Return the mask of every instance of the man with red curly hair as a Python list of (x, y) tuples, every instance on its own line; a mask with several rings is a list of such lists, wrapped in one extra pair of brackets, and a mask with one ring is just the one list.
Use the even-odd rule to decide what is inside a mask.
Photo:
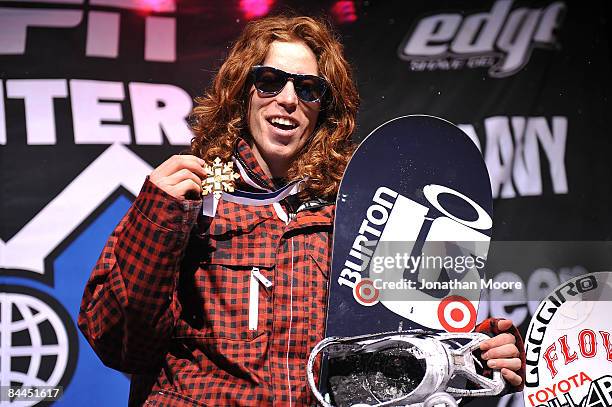
[[(185, 406), (198, 405), (305, 405), (314, 402), (306, 381), (306, 363), (311, 348), (323, 338), (335, 195), (344, 169), (355, 147), (351, 140), (359, 98), (341, 46), (327, 25), (311, 18), (278, 16), (262, 19), (248, 24), (217, 74), (209, 92), (198, 100), (193, 115), (192, 155), (173, 156), (151, 172), (135, 202), (110, 237), (86, 286), (78, 325), (102, 361), (110, 367), (132, 374), (129, 405)], [(264, 193), (266, 199), (229, 200), (212, 198), (201, 201), (202, 185), (209, 175), (204, 168), (218, 157), (225, 163), (233, 162), (241, 176), (235, 187), (248, 193)], [(521, 385), (519, 349), (512, 334), (501, 333), (483, 346), (484, 358), (514, 386)], [(499, 321), (494, 327), (499, 332), (510, 329), (511, 321)]]

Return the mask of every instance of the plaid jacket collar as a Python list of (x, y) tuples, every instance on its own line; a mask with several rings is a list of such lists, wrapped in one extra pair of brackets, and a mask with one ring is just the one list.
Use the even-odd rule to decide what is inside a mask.
[[(299, 227), (328, 225), (333, 222), (333, 213), (335, 207), (332, 202), (328, 202), (318, 199), (314, 199), (307, 202), (308, 205), (300, 205), (302, 202), (289, 203), (291, 210), (297, 212), (297, 219), (301, 221)], [(235, 159), (240, 161), (242, 165), (252, 180), (262, 187), (273, 190), (277, 189), (270, 177), (265, 174), (248, 143), (242, 139), (238, 139), (234, 151), (234, 155)], [(238, 183), (240, 189), (253, 190), (241, 177)], [(316, 211), (320, 214), (315, 217), (311, 217), (312, 211)], [(295, 221), (289, 229), (298, 227)]]
[[(277, 189), (270, 177), (265, 174), (254, 154), (251, 148), (246, 141), (242, 139), (239, 139), (235, 146), (234, 152), (234, 156), (243, 166), (250, 176), (259, 186), (272, 190)], [(242, 179), (238, 182), (241, 184), (241, 188), (247, 186)]]

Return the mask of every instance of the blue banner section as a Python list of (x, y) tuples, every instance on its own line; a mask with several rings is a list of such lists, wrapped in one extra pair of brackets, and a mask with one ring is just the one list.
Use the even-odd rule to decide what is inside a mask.
[[(103, 365), (93, 351), (81, 333), (77, 331), (77, 319), (84, 286), (108, 237), (131, 204), (130, 198), (120, 195), (69, 243), (53, 262), (55, 273), (55, 284), (52, 288), (38, 281), (16, 277), (0, 277), (1, 287), (23, 287), (25, 293), (32, 293), (34, 297), (38, 291), (56, 299), (66, 314), (67, 320), (61, 318), (65, 329), (72, 332), (74, 337), (78, 337), (77, 341), (72, 341), (69, 337), (68, 346), (64, 350), (69, 359), (67, 365), (74, 365), (73, 372), (64, 372), (72, 376), (65, 382), (63, 396), (54, 404), (60, 406), (72, 406), (83, 405), (98, 406), (125, 405), (129, 392), (129, 377)], [(25, 340), (21, 343), (12, 343), (11, 349), (2, 348), (3, 356), (28, 342), (28, 335), (37, 329), (37, 324), (26, 329), (27, 334), (18, 334), (25, 331), (11, 332), (13, 338)], [(11, 295), (12, 289), (8, 288), (1, 291), (7, 295)], [(38, 372), (32, 371), (33, 366), (28, 366), (29, 373), (34, 375)], [(44, 346), (40, 346), (40, 353), (46, 353)], [(32, 348), (32, 354), (36, 355), (37, 349)], [(48, 308), (47, 311), (53, 313), (54, 309)], [(8, 304), (5, 299), (1, 306)], [(10, 380), (12, 375), (5, 374)]]

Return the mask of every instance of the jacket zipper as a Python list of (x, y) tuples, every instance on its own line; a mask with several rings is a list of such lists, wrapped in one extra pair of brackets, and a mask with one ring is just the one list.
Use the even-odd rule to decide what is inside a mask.
[(250, 278), (249, 297), (249, 313), (248, 326), (249, 330), (253, 331), (257, 330), (258, 326), (259, 291), (259, 284), (261, 284), (267, 289), (272, 287), (273, 283), (263, 275), (257, 267), (252, 267)]
[[(291, 335), (293, 312), (293, 278), (294, 266), (293, 262), (294, 254), (293, 238), (292, 236), (289, 242), (291, 246), (291, 262), (290, 285), (289, 298), (290, 296), (289, 317), (289, 325), (286, 358), (287, 380), (289, 391), (289, 407), (292, 407), (292, 384), (291, 384), (289, 360), (290, 353)], [(279, 202), (273, 203), (273, 207), (279, 218), (287, 225), (296, 217), (296, 213), (287, 213)]]
[(238, 153), (238, 151), (236, 147), (234, 156), (242, 165), (245, 170), (249, 175), (250, 176), (258, 181), (261, 187), (269, 188), (267, 182), (266, 182), (257, 174), (250, 168)]
[(294, 266), (293, 262), (294, 254), (293, 238), (292, 236), (290, 241), (291, 247), (291, 263), (290, 286), (290, 310), (289, 325), (287, 347), (286, 361), (287, 365), (287, 377), (289, 392), (289, 406), (292, 407), (292, 390), (290, 374), (289, 359), (291, 339), (291, 334), (293, 314), (293, 278)]

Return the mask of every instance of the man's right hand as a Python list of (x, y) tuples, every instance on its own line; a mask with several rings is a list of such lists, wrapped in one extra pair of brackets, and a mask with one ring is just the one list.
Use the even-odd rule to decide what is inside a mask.
[(182, 199), (188, 199), (196, 196), (200, 196), (202, 191), (202, 181), (208, 176), (204, 168), (205, 161), (193, 155), (174, 155), (157, 167), (150, 175), (149, 180), (159, 188), (175, 198)]

